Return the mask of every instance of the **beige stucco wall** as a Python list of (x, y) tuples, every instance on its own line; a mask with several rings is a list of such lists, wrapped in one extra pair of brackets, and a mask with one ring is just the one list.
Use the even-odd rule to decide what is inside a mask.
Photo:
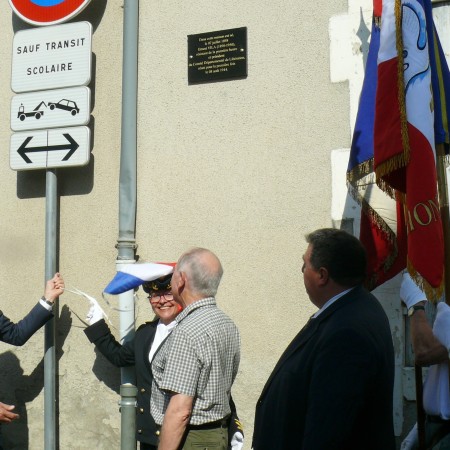
[[(246, 450), (250, 448), (255, 403), (264, 383), (284, 348), (314, 310), (304, 293), (300, 260), (305, 248), (304, 233), (331, 224), (331, 150), (349, 146), (348, 84), (330, 82), (328, 25), (330, 17), (345, 10), (347, 2), (249, 1), (140, 2), (137, 244), (141, 260), (176, 260), (186, 247), (204, 246), (218, 253), (226, 272), (217, 298), (220, 306), (235, 320), (242, 334), (242, 366), (232, 392), (247, 434)], [(74, 286), (98, 298), (115, 271), (118, 212), (118, 185), (120, 138), (122, 33), (122, 1), (95, 0), (78, 18), (93, 23), (94, 80), (91, 86), (94, 100), (92, 114), (93, 146), (91, 163), (86, 167), (58, 171), (60, 191), (60, 269), (69, 287)], [(42, 171), (17, 173), (9, 170), (10, 74), (13, 33), (25, 26), (5, 7), (0, 17), (2, 31), (0, 85), (0, 175), (2, 184), (0, 234), (0, 286), (3, 296), (0, 308), (16, 321), (26, 313), (42, 293), (44, 277), (45, 175)], [(60, 300), (60, 307), (67, 305), (58, 326), (57, 340), (63, 351), (59, 360), (59, 420), (61, 449), (119, 448), (120, 420), (117, 404), (120, 373), (94, 352), (75, 313), (84, 318), (88, 308), (86, 301), (68, 292)], [(22, 443), (13, 448), (22, 449), (28, 433), (30, 449), (43, 449), (43, 371), (33, 374), (43, 355), (44, 332), (40, 330), (23, 349), (0, 344), (1, 400), (24, 404), (24, 420), (5, 429), (6, 437)], [(189, 86), (187, 82), (187, 35), (244, 26), (248, 28), (248, 79)], [(137, 324), (151, 317), (146, 301), (140, 297)], [(119, 329), (117, 312), (108, 310), (115, 326)]]

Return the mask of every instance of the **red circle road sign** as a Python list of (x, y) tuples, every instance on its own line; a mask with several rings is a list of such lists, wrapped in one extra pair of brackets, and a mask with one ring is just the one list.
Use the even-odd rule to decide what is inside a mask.
[(70, 19), (78, 14), (86, 7), (90, 0), (9, 0), (10, 6), (19, 17), (30, 24), (42, 26), (43, 25), (51, 25), (64, 22)]

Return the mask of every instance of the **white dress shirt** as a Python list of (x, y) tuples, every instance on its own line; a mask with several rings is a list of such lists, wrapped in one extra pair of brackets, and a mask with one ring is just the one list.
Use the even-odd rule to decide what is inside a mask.
[(352, 290), (354, 287), (351, 288), (346, 290), (342, 292), (341, 292), (330, 299), (323, 305), (321, 309), (320, 309), (311, 317), (314, 318), (315, 318), (319, 316), (323, 311), (334, 303), (340, 298)]
[(149, 357), (149, 361), (151, 362), (156, 351), (164, 340), (171, 332), (177, 323), (175, 320), (167, 325), (163, 324), (160, 320), (157, 326), (153, 342), (150, 350)]

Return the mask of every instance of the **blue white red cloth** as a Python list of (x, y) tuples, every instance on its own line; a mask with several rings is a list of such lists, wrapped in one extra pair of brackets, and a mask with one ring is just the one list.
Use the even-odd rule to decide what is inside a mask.
[(136, 263), (125, 265), (117, 272), (113, 279), (104, 290), (104, 293), (108, 294), (117, 295), (140, 286), (144, 283), (155, 280), (161, 277), (166, 276), (172, 273), (175, 263)]
[(433, 29), (431, 16), (427, 17), (426, 8), (431, 8), (430, 0), (383, 0), (382, 23), (378, 61), (378, 77), (374, 134), (374, 166), (378, 185), (403, 204), (407, 231), (407, 268), (414, 280), (423, 287), (427, 295), (435, 299), (439, 297), (443, 287), (444, 251), (443, 232), (438, 201), (435, 144), (434, 98), (440, 94), (433, 91), (430, 55), (433, 51)]
[[(364, 84), (353, 139), (348, 171), (348, 179), (355, 196), (363, 205), (360, 238), (368, 250), (369, 268), (373, 288), (395, 275), (406, 266), (417, 284), (423, 287), (430, 299), (439, 299), (443, 286), (443, 233), (437, 197), (436, 144), (449, 143), (448, 122), (450, 102), (450, 75), (433, 22), (430, 0), (382, 0), (382, 19), (375, 17)], [(378, 63), (374, 71), (374, 58)]]

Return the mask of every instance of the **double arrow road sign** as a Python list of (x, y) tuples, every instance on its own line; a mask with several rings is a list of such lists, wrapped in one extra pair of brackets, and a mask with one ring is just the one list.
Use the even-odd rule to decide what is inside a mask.
[(81, 127), (74, 127), (32, 131), (16, 133), (11, 136), (10, 168), (14, 170), (27, 170), (79, 166), (85, 165), (89, 162), (90, 150), (90, 128), (83, 126)]

